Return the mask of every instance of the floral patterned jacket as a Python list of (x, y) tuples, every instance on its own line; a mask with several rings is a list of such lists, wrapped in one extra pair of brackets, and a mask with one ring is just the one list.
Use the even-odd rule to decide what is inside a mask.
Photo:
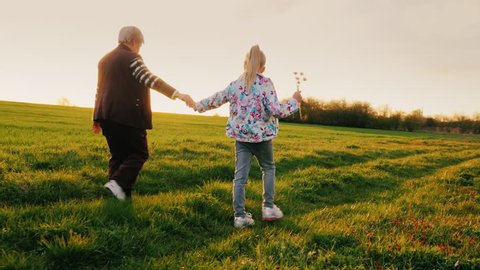
[(218, 92), (211, 96), (196, 103), (196, 108), (198, 112), (202, 112), (219, 107), (228, 102), (230, 103), (230, 114), (226, 128), (226, 135), (238, 141), (256, 143), (264, 141), (268, 141), (276, 137), (278, 133), (278, 123), (277, 118), (283, 118), (292, 114), (298, 110), (299, 103), (292, 98), (283, 103), (279, 103), (273, 83), (270, 79), (258, 74), (256, 80), (252, 86), (249, 94), (245, 90), (245, 82), (242, 78), (232, 82), (222, 91)]

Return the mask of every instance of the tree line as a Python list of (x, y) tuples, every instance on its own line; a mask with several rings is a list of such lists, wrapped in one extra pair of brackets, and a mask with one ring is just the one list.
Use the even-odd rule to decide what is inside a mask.
[(374, 110), (368, 102), (353, 102), (349, 103), (344, 100), (323, 101), (313, 98), (305, 98), (301, 105), (300, 112), (282, 120), (289, 122), (351, 127), (393, 130), (412, 131), (417, 131), (421, 130), (437, 132), (475, 134), (480, 134), (480, 112), (472, 117), (468, 117), (464, 115), (444, 116), (424, 116), (422, 110), (417, 109), (409, 113), (391, 110), (387, 105)]

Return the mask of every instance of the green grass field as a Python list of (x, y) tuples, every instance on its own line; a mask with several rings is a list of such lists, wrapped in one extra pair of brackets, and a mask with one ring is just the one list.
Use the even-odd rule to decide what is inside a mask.
[(329, 269), (333, 268), (360, 269), (453, 269), (456, 262), (459, 269), (480, 269), (480, 136), (470, 136), (384, 131), (281, 123), (280, 135), (274, 142), (277, 167), (276, 204), (284, 210), (285, 219), (272, 223), (261, 222), (262, 175), (256, 162), (252, 168), (247, 193), (247, 209), (257, 221), (253, 228), (234, 230), (231, 193), (234, 164), (234, 142), (223, 134), (226, 118), (154, 113), (154, 130), (149, 131), (150, 158), (139, 176), (132, 203), (121, 203), (105, 195), (102, 186), (107, 180), (108, 149), (103, 136), (91, 134), (91, 109), (4, 102), (0, 103), (0, 269), (276, 269)]

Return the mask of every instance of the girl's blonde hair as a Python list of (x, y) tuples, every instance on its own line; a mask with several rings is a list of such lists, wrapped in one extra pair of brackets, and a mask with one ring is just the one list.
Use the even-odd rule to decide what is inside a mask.
[(255, 82), (257, 74), (261, 68), (265, 66), (266, 62), (266, 58), (265, 55), (258, 45), (255, 45), (250, 48), (250, 51), (246, 54), (244, 62), (244, 72), (240, 78), (245, 80), (246, 86), (245, 91), (249, 92), (252, 85)]

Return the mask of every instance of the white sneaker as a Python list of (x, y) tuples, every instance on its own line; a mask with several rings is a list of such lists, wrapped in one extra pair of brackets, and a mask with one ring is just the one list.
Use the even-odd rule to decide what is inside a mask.
[(283, 217), (283, 212), (275, 205), (272, 207), (263, 207), (262, 210), (262, 219), (265, 221), (273, 221), (279, 219)]
[(105, 184), (104, 187), (106, 190), (119, 200), (122, 201), (123, 201), (126, 199), (126, 195), (123, 190), (118, 184), (115, 180), (111, 180)]
[(249, 213), (248, 213), (243, 217), (235, 217), (234, 220), (234, 227), (237, 228), (243, 228), (245, 227), (254, 225), (254, 221), (251, 214)]

